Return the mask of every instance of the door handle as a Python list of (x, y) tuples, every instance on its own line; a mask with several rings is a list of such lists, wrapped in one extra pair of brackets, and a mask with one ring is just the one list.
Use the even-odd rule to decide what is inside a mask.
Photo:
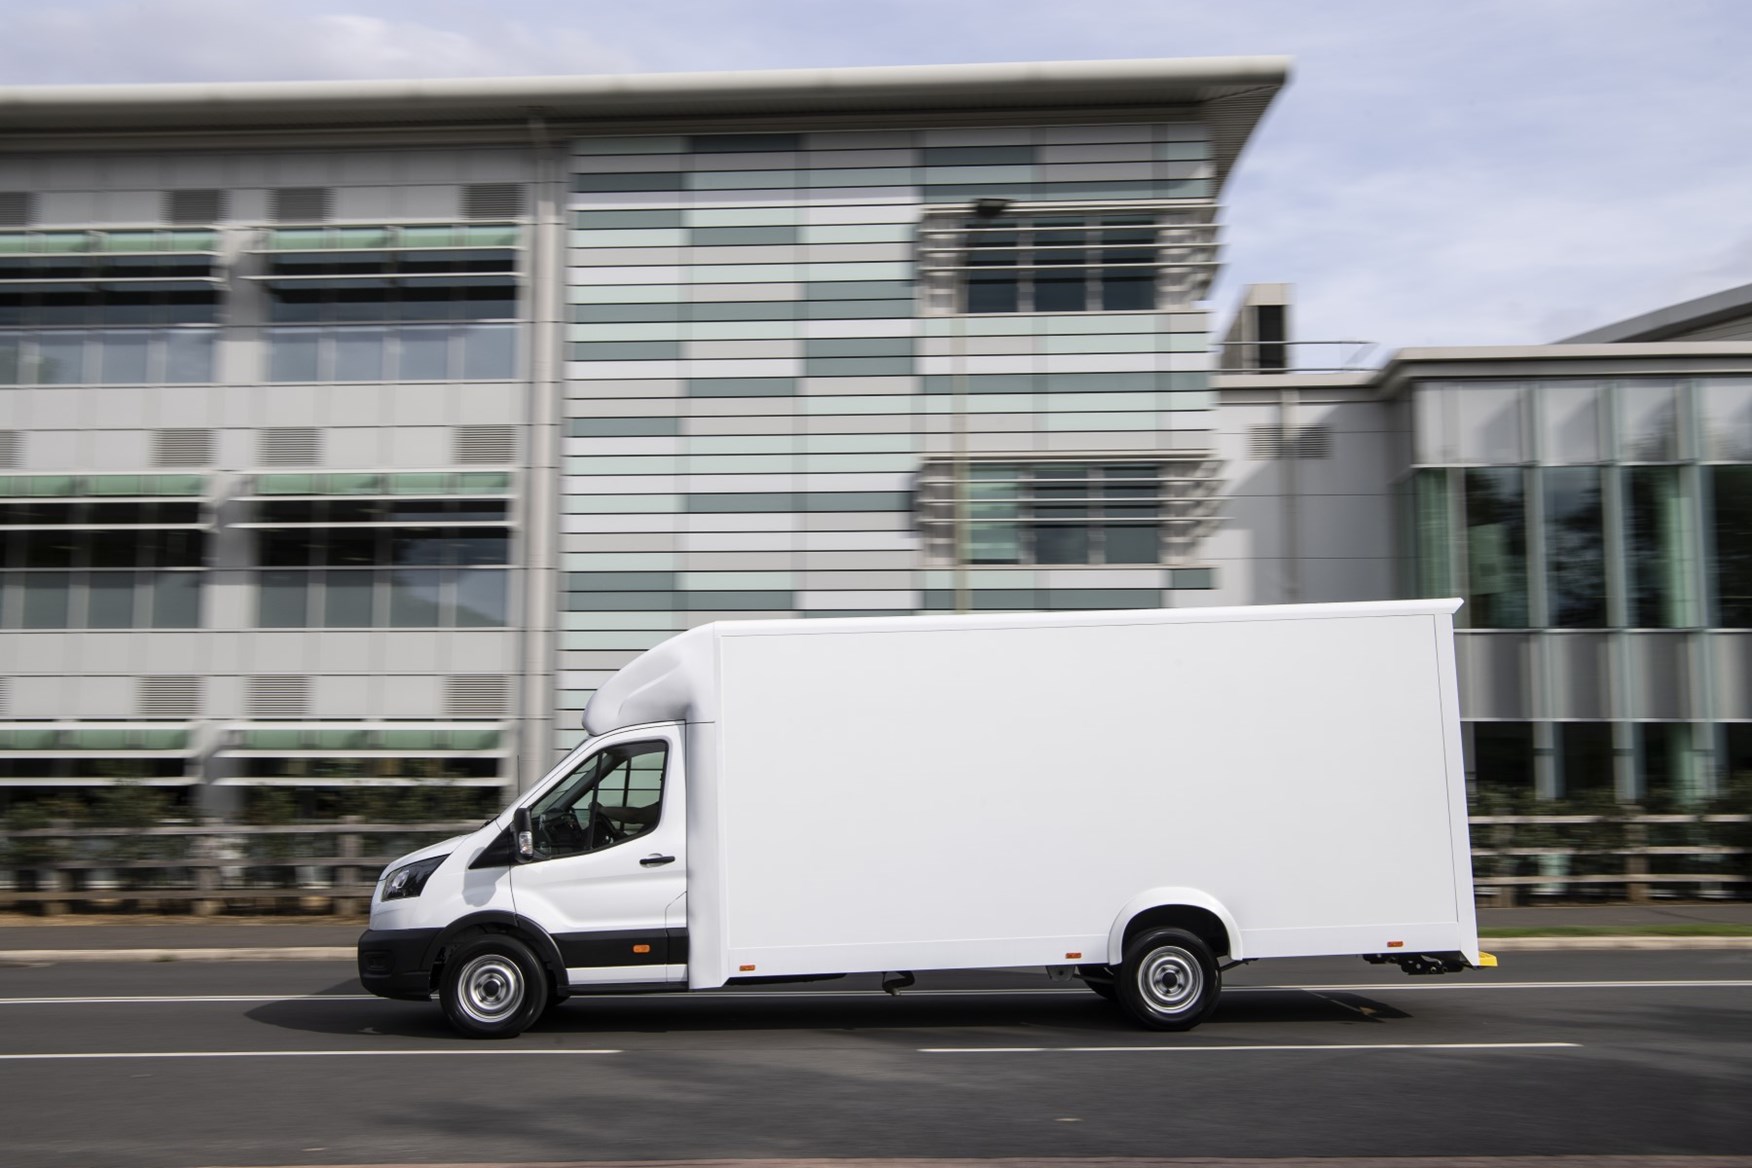
[(641, 866), (646, 868), (661, 866), (674, 862), (675, 857), (671, 855), (652, 854), (643, 858), (639, 862)]

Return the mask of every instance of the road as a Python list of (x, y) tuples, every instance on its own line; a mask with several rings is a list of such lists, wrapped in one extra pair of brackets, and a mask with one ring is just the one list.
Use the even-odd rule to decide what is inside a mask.
[(663, 997), (574, 999), (513, 1042), (473, 1043), (450, 1035), (434, 1005), (386, 1002), (362, 994), (346, 965), (233, 963), (0, 967), (0, 1161), (9, 1166), (142, 1166), (847, 1157), (1393, 1157), (1752, 1154), (1752, 952), (1515, 954), (1499, 970), (1420, 980), (1353, 961), (1266, 962), (1232, 971), (1216, 1018), (1187, 1035), (1140, 1032), (1087, 990), (1018, 974), (936, 975), (894, 1000), (862, 980)]

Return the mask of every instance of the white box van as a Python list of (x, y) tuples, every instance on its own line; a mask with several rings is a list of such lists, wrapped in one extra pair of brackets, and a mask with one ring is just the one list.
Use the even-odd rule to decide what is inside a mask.
[(740, 981), (916, 971), (1031, 966), (1078, 978), (1149, 1027), (1187, 1029), (1214, 1008), (1223, 968), (1259, 958), (1357, 954), (1427, 973), (1480, 965), (1473, 899), (1452, 636), (1454, 600), (1191, 610), (725, 622), (688, 630), (636, 658), (601, 687), (583, 715), (589, 738), (516, 804), (475, 832), (410, 854), (385, 871), (357, 952), (363, 985), (384, 997), (438, 998), (456, 1028), (479, 1037), (517, 1034), (558, 998), (585, 993), (706, 989)]

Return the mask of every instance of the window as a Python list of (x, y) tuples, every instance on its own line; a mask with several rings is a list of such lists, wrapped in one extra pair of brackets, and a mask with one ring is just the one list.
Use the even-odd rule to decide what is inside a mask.
[(1547, 467), (1541, 471), (1544, 494), (1545, 551), (1548, 624), (1555, 627), (1600, 628), (1607, 624), (1605, 542), (1602, 503), (1602, 472), (1597, 466)]
[(1522, 421), (1522, 385), (1511, 383), (1479, 381), (1454, 383), (1422, 382), (1415, 389), (1414, 404), (1417, 447), (1416, 460), (1421, 464), (1501, 464), (1522, 462), (1525, 448)]
[(1531, 796), (1535, 788), (1535, 748), (1532, 724), (1523, 722), (1480, 722), (1465, 723), (1472, 736), (1465, 756), (1472, 767), (1476, 795), (1488, 797), (1493, 795), (1508, 799)]
[[(199, 530), (154, 528), (147, 524), (192, 520), (199, 507), (193, 503), (137, 504), (17, 502), (0, 504), (0, 627), (19, 629), (199, 628), (205, 533)], [(111, 523), (137, 522), (141, 527), (106, 530), (58, 529), (46, 525), (81, 521)]]
[(601, 850), (648, 834), (659, 822), (667, 751), (665, 742), (620, 743), (595, 753), (531, 807), (537, 859), (553, 859)]
[(1526, 573), (1526, 529), (1522, 472), (1515, 468), (1482, 468), (1463, 471), (1463, 498), (1468, 572), (1467, 609), (1473, 628), (1525, 628), (1528, 624)]
[(258, 277), (268, 293), (267, 380), (275, 382), (353, 382), (509, 379), (517, 375), (519, 228), (512, 223), (277, 228), (266, 232), (259, 252), (267, 273)]
[(1704, 440), (1704, 458), (1709, 461), (1752, 462), (1752, 378), (1713, 378), (1701, 380), (1697, 388)]
[(1626, 568), (1630, 592), (1628, 617), (1634, 628), (1683, 628), (1695, 623), (1693, 608), (1693, 559), (1686, 551), (1690, 506), (1679, 468), (1671, 466), (1630, 466), (1623, 470), (1625, 488)]
[(505, 742), (498, 723), (426, 723), (382, 721), (295, 721), (286, 723), (267, 721), (230, 729), (222, 756), (232, 784), (251, 786), (435, 786), (441, 789), (499, 785), (506, 756)]
[(1215, 228), (1208, 210), (1147, 204), (1126, 208), (1016, 205), (991, 217), (960, 210), (933, 213), (922, 226), (920, 268), (928, 302), (941, 313), (1058, 313), (1146, 311), (1199, 298), (1207, 288), (1215, 268)]
[(1184, 462), (976, 462), (968, 467), (965, 537), (956, 539), (957, 513), (952, 466), (940, 464), (927, 465), (919, 481), (918, 506), (928, 551), (935, 559), (982, 564), (1086, 565), (1152, 565), (1181, 562), (1191, 543), (1213, 522), (1214, 466), (1191, 458)]
[(0, 385), (145, 384), (212, 383), (217, 329), (205, 328), (173, 328), (169, 329), (14, 331), (0, 331)]
[(215, 270), (219, 257), (216, 231), (147, 230), (0, 231), (0, 384), (165, 384), (213, 381), (213, 348), (222, 304)]
[(1709, 488), (1713, 520), (1715, 624), (1719, 628), (1752, 628), (1752, 466), (1713, 466), (1705, 468)]
[(506, 501), (465, 499), (360, 499), (256, 500), (256, 514), (258, 573), (258, 623), (260, 627), (305, 628), (444, 628), (503, 627), (508, 623), (510, 544)]

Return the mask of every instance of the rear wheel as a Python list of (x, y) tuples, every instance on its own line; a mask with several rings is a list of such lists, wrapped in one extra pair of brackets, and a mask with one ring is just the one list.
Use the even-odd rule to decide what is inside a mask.
[(450, 1025), (466, 1036), (481, 1038), (509, 1038), (521, 1033), (538, 1019), (549, 1003), (549, 987), (543, 966), (526, 945), (513, 937), (490, 935), (463, 943), (446, 963), (440, 989), (440, 1001)]
[(1128, 946), (1115, 983), (1119, 1001), (1140, 1025), (1159, 1030), (1185, 1030), (1197, 1025), (1213, 1011), (1220, 989), (1220, 973), (1210, 947), (1199, 937), (1182, 929), (1164, 928), (1145, 931)]

